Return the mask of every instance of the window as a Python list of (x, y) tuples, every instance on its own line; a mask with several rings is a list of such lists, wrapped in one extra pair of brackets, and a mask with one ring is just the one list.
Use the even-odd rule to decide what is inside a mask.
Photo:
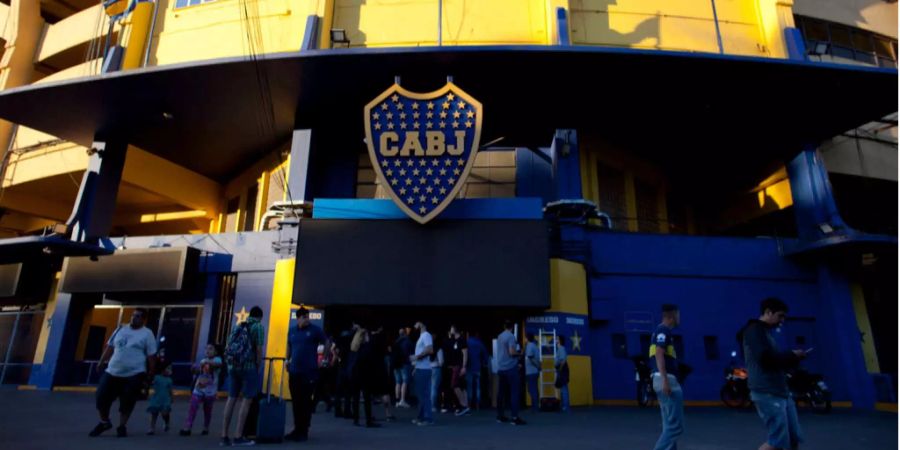
[(613, 333), (612, 336), (612, 353), (615, 358), (622, 359), (627, 359), (628, 357), (627, 342), (626, 335), (622, 333)]
[(199, 5), (205, 3), (209, 3), (217, 0), (176, 0), (175, 8), (182, 8), (190, 6), (194, 6)]
[[(808, 52), (820, 57), (827, 55), (837, 59), (855, 60), (862, 63), (884, 67), (897, 67), (897, 41), (868, 31), (822, 20), (801, 16), (795, 16), (795, 23), (804, 35)], [(824, 49), (825, 53), (821, 55), (815, 53), (817, 47)]]
[(599, 194), (599, 210), (609, 215), (612, 221), (612, 228), (618, 230), (627, 230), (627, 205), (625, 191), (625, 176), (624, 172), (611, 166), (602, 163), (598, 163), (597, 171)]
[(658, 188), (651, 184), (635, 178), (634, 182), (637, 212), (638, 228), (638, 232), (659, 232), (660, 229)]
[(246, 200), (245, 213), (243, 219), (244, 223), (242, 229), (244, 231), (254, 231), (254, 226), (258, 192), (258, 185), (253, 185), (248, 190)]
[(719, 360), (719, 354), (718, 341), (717, 336), (704, 336), (704, 344), (706, 359), (710, 361), (714, 361)]
[(640, 354), (643, 356), (648, 356), (651, 343), (651, 334), (640, 334)]
[(230, 232), (237, 231), (237, 222), (239, 209), (240, 199), (238, 196), (229, 200), (227, 204), (226, 210), (226, 214), (225, 227), (221, 230), (224, 232)]
[(459, 198), (504, 198), (515, 197), (516, 193), (516, 165), (515, 150), (492, 150), (477, 152), (473, 167), (463, 187), (461, 188)]

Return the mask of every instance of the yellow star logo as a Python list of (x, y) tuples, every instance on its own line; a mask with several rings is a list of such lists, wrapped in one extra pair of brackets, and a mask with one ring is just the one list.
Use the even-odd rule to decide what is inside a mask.
[(579, 336), (576, 329), (571, 337), (572, 345), (572, 350), (575, 351), (581, 351), (581, 343), (582, 337)]
[(236, 318), (236, 324), (240, 324), (246, 321), (249, 317), (249, 313), (244, 306), (243, 308), (239, 311), (241, 312), (234, 313), (234, 314)]
[(447, 98), (449, 101), (453, 101), (455, 97), (454, 94), (450, 93), (449, 93), (447, 97)]

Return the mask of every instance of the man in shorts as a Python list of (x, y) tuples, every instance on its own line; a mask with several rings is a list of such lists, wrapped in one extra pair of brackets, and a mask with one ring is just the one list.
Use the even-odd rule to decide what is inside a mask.
[(96, 393), (96, 406), (101, 420), (89, 434), (93, 438), (112, 428), (110, 413), (112, 403), (118, 398), (119, 402), (120, 421), (117, 430), (117, 437), (127, 437), (126, 425), (140, 394), (143, 384), (148, 378), (148, 373), (153, 373), (157, 343), (152, 331), (145, 327), (147, 313), (145, 309), (138, 308), (133, 311), (129, 325), (119, 327), (110, 338), (98, 365), (97, 370), (101, 369), (108, 358), (109, 364), (101, 378)]

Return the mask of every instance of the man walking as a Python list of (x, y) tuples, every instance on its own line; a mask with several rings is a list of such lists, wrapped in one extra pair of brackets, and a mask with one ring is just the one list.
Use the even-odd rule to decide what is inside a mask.
[(488, 360), (487, 351), (480, 339), (477, 333), (468, 333), (467, 345), (468, 349), (468, 357), (465, 376), (468, 389), (469, 399), (469, 405), (471, 409), (480, 409), (482, 398), (481, 391), (481, 376), (482, 368), (487, 364)]
[(446, 363), (450, 379), (449, 388), (455, 396), (460, 406), (454, 415), (458, 416), (469, 415), (471, 412), (468, 405), (468, 397), (465, 388), (465, 383), (464, 379), (468, 362), (468, 349), (467, 343), (455, 325), (451, 325), (447, 342), (445, 346), (446, 350)]
[(288, 333), (287, 344), (289, 383), (289, 387), (292, 399), (292, 408), (294, 420), (294, 430), (285, 436), (286, 440), (300, 442), (308, 440), (313, 398), (319, 374), (317, 356), (317, 348), (327, 340), (323, 332), (318, 326), (310, 323), (308, 309), (302, 308), (297, 311), (296, 327), (291, 327)]
[(395, 382), (395, 398), (398, 399), (396, 406), (399, 408), (408, 408), (411, 406), (406, 402), (406, 397), (412, 369), (410, 358), (414, 350), (412, 343), (407, 335), (406, 328), (400, 328), (398, 338), (394, 343), (391, 350), (391, 356), (393, 373)]
[(680, 324), (680, 315), (677, 305), (665, 304), (662, 307), (662, 321), (653, 334), (650, 350), (650, 365), (653, 372), (652, 377), (653, 388), (656, 392), (662, 416), (662, 432), (654, 448), (656, 450), (677, 450), (677, 439), (683, 432), (683, 392), (677, 379), (678, 373), (677, 355), (674, 346), (672, 330)]
[(118, 398), (119, 402), (120, 421), (117, 430), (117, 437), (127, 437), (126, 426), (138, 398), (143, 382), (148, 379), (147, 373), (153, 373), (154, 363), (154, 356), (157, 352), (157, 343), (152, 331), (144, 327), (147, 313), (145, 309), (138, 308), (133, 311), (129, 325), (119, 327), (110, 338), (97, 366), (98, 372), (109, 357), (109, 365), (101, 377), (96, 393), (96, 406), (101, 420), (88, 435), (95, 437), (112, 428), (110, 413), (112, 403)]
[(422, 322), (417, 322), (414, 327), (420, 334), (415, 347), (414, 352), (410, 359), (414, 366), (415, 370), (415, 374), (414, 381), (419, 404), (417, 418), (413, 420), (414, 424), (421, 426), (433, 425), (434, 423), (431, 400), (432, 372), (430, 357), (434, 350), (432, 337)]
[(784, 322), (788, 307), (784, 302), (776, 298), (768, 298), (761, 301), (759, 318), (750, 320), (738, 334), (738, 339), (742, 346), (748, 371), (748, 382), (754, 404), (767, 430), (768, 440), (760, 446), (758, 450), (786, 450), (797, 449), (803, 440), (795, 404), (788, 388), (785, 370), (795, 367), (806, 357), (806, 351), (802, 350), (787, 351), (780, 349), (771, 332)]
[[(495, 357), (497, 361), (499, 381), (499, 390), (497, 402), (497, 423), (510, 423), (514, 425), (523, 425), (527, 423), (519, 417), (519, 406), (521, 386), (518, 363), (518, 358), (521, 354), (519, 345), (512, 331), (514, 327), (512, 321), (504, 321), (504, 331), (497, 337), (497, 353)], [(503, 414), (506, 407), (510, 409), (512, 419), (507, 418)]]
[(541, 367), (540, 354), (538, 346), (535, 341), (535, 335), (530, 332), (526, 334), (527, 345), (526, 344), (524, 365), (528, 391), (531, 398), (532, 410), (536, 412), (539, 411), (540, 397), (538, 384)]
[[(262, 309), (254, 305), (249, 314), (249, 318), (244, 322), (236, 325), (230, 334), (226, 348), (225, 357), (228, 369), (229, 383), (228, 399), (225, 405), (221, 446), (250, 446), (256, 443), (246, 438), (243, 434), (251, 402), (256, 396), (259, 390), (259, 369), (262, 363), (262, 350), (264, 342), (265, 330), (261, 322), (263, 315)], [(235, 434), (236, 438), (232, 441), (229, 435), (229, 430), (238, 396), (243, 396), (240, 402)]]

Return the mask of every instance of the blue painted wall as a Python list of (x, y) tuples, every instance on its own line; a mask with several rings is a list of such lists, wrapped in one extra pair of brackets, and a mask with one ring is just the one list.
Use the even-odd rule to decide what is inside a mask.
[[(589, 337), (594, 377), (594, 394), (596, 399), (631, 399), (634, 391), (633, 362), (629, 359), (615, 357), (613, 353), (613, 334), (622, 333), (626, 336), (627, 356), (647, 354), (648, 349), (641, 345), (640, 334), (651, 332), (660, 321), (660, 306), (664, 303), (677, 303), (682, 311), (682, 325), (675, 331), (682, 339), (683, 353), (678, 356), (695, 369), (686, 382), (685, 395), (687, 400), (717, 400), (723, 380), (723, 369), (729, 364), (731, 351), (737, 349), (736, 334), (748, 319), (757, 317), (759, 301), (768, 296), (780, 297), (790, 305), (790, 317), (798, 319), (787, 322), (779, 335), (783, 341), (793, 341), (797, 335), (806, 336), (808, 346), (815, 346), (817, 350), (804, 365), (811, 370), (825, 374), (837, 400), (849, 400), (849, 381), (841, 365), (854, 363), (836, 356), (838, 349), (848, 345), (829, 331), (833, 325), (823, 310), (822, 292), (816, 270), (795, 264), (781, 256), (779, 242), (774, 239), (715, 238), (686, 236), (591, 232), (586, 235), (591, 245), (591, 261), (589, 287), (592, 319)], [(704, 336), (716, 336), (717, 360), (707, 360)]]

